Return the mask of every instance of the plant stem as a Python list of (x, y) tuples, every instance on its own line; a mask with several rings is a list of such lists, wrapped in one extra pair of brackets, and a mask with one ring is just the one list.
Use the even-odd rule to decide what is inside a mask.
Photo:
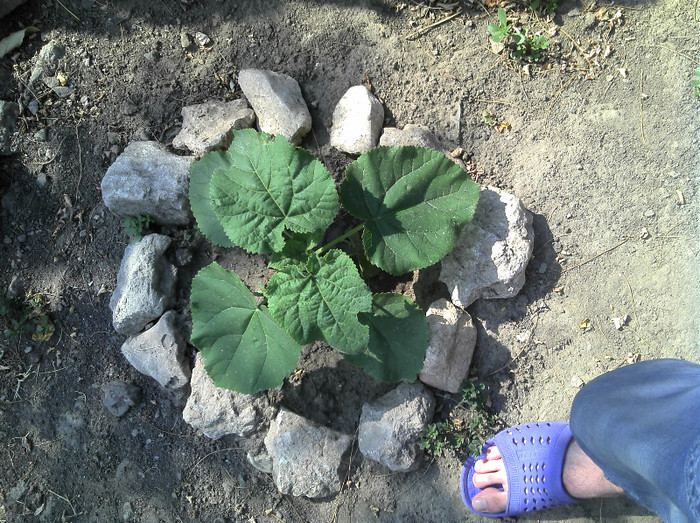
[(314, 251), (318, 254), (328, 250), (337, 244), (356, 233), (363, 229), (366, 224), (362, 223), (357, 226), (353, 228), (337, 238), (333, 240), (324, 246)]

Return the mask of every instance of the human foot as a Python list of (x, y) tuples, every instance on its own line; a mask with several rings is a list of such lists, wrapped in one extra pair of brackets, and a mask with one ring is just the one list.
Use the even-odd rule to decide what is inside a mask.
[(600, 470), (573, 441), (568, 424), (559, 422), (543, 422), (526, 425), (520, 425), (503, 431), (484, 444), (484, 453), (478, 458), (470, 458), (463, 467), (461, 481), (462, 495), (466, 506), (477, 513), (494, 517), (520, 514), (575, 502), (585, 498), (621, 494), (621, 490), (605, 480)]
[[(572, 497), (578, 499), (588, 499), (602, 497), (611, 497), (623, 494), (623, 490), (605, 478), (601, 469), (587, 456), (573, 438), (566, 449), (562, 473), (562, 485), (565, 491)], [(508, 487), (506, 467), (497, 446), (492, 446), (485, 451), (485, 459), (475, 461), (473, 481), (475, 487), (482, 490), (472, 498), (472, 507), (479, 512), (496, 514), (506, 510), (508, 498)], [(503, 485), (503, 491), (493, 485)]]

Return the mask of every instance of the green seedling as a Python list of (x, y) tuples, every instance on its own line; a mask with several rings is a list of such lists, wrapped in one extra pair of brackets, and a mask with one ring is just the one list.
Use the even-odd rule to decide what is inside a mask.
[(691, 79), (689, 83), (693, 88), (693, 94), (696, 96), (700, 96), (700, 67), (695, 70), (695, 76)]
[(499, 20), (499, 24), (490, 24), (487, 28), (494, 42), (502, 42), (509, 33), (509, 28), (507, 20), (507, 15), (505, 9), (499, 7), (497, 15)]
[(545, 50), (550, 45), (550, 41), (545, 38), (544, 35), (530, 35), (526, 29), (524, 33), (518, 32), (513, 32), (512, 37), (516, 47), (511, 53), (512, 57), (525, 60), (532, 62), (538, 62), (541, 57), (541, 51)]
[(135, 240), (140, 241), (141, 239), (148, 230), (151, 223), (151, 216), (146, 214), (135, 216), (129, 216), (125, 218), (122, 224), (128, 237)]
[[(429, 337), (425, 314), (413, 301), (397, 293), (373, 294), (359, 273), (368, 274), (370, 266), (396, 276), (432, 265), (452, 250), (464, 225), (471, 220), (479, 198), (479, 188), (462, 169), (438, 151), (419, 147), (377, 147), (348, 165), (339, 196), (333, 178), (323, 165), (307, 151), (293, 146), (285, 139), (248, 129), (236, 131), (229, 150), (211, 152), (191, 165), (190, 204), (201, 233), (221, 247), (239, 247), (251, 253), (269, 255), (269, 268), (275, 271), (262, 291), (262, 304), (235, 273), (213, 262), (194, 277), (191, 290), (192, 332), (191, 343), (200, 350), (208, 373), (217, 386), (250, 394), (281, 385), (297, 366), (302, 345), (322, 340), (343, 354), (346, 360), (381, 381), (415, 380), (424, 360)], [(325, 231), (335, 220), (341, 205), (357, 224), (322, 246)], [(359, 254), (351, 248), (358, 244)], [(353, 240), (361, 232), (361, 241)]]
[(547, 0), (543, 3), (542, 0), (531, 0), (529, 7), (532, 11), (538, 11), (540, 10), (546, 14), (550, 14), (554, 12), (558, 6), (557, 0)]
[(428, 425), (424, 431), (419, 441), (419, 446), (429, 454), (438, 457), (450, 453), (456, 454), (461, 457), (480, 454), (482, 444), (493, 432), (495, 421), (494, 417), (489, 413), (486, 406), (487, 398), (484, 385), (467, 380), (461, 394), (461, 400), (452, 410), (448, 418)]
[(40, 295), (32, 295), (23, 300), (4, 292), (0, 297), (0, 320), (2, 320), (4, 337), (9, 339), (17, 337), (23, 332), (30, 333), (34, 341), (48, 341), (55, 331), (55, 327), (44, 309), (43, 301)]

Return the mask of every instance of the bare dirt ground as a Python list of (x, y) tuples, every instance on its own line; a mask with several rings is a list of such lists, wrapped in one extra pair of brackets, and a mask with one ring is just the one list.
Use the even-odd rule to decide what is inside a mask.
[[(348, 483), (338, 498), (320, 501), (280, 496), (270, 478), (248, 465), (236, 437), (212, 441), (198, 434), (181, 420), (182, 398), (172, 397), (128, 365), (119, 350), (124, 339), (112, 330), (108, 301), (127, 239), (120, 221), (102, 203), (99, 184), (107, 167), (131, 140), (155, 139), (169, 146), (181, 123), (182, 105), (241, 97), (235, 80), (239, 69), (253, 67), (285, 72), (299, 82), (315, 123), (303, 144), (339, 173), (348, 159), (328, 146), (332, 109), (348, 87), (369, 81), (387, 110), (386, 125), (422, 124), (432, 129), (449, 150), (460, 147), (475, 179), (515, 193), (535, 215), (536, 245), (524, 290), (515, 299), (477, 302), (470, 309), (480, 329), (472, 374), (487, 385), (493, 412), (505, 423), (568, 418), (568, 407), (579, 386), (604, 372), (634, 360), (673, 357), (698, 361), (698, 104), (688, 83), (698, 63), (698, 26), (694, 4), (678, 0), (646, 0), (596, 4), (562, 1), (551, 22), (516, 4), (458, 2), (452, 9), (436, 2), (312, 0), (234, 1), (32, 0), (0, 21), (0, 38), (30, 24), (40, 29), (0, 62), (0, 100), (19, 100), (42, 48), (52, 42), (66, 47), (57, 69), (74, 93), (62, 99), (42, 84), (30, 94), (39, 101), (39, 113), (21, 112), (16, 155), (1, 158), (0, 288), (8, 288), (14, 276), (24, 292), (40, 296), (56, 331), (48, 341), (36, 341), (26, 334), (0, 342), (0, 521), (308, 521), (477, 521), (463, 507), (458, 488), (459, 460), (448, 457), (426, 462), (416, 473), (394, 475), (356, 454)], [(486, 25), (495, 22), (499, 4), (532, 30), (553, 30), (541, 63), (529, 65), (492, 54)], [(588, 502), (521, 519), (645, 522), (658, 519), (626, 499)], [(118, 378), (141, 386), (145, 399), (121, 419), (104, 409), (100, 386)], [(351, 398), (329, 398), (322, 411), (328, 422), (350, 432), (355, 428), (341, 414), (356, 410), (364, 399), (353, 392)], [(341, 361), (324, 361), (329, 373), (317, 372), (312, 349), (300, 364), (329, 385), (351, 372)], [(500, 133), (482, 117), (485, 110), (508, 127)], [(165, 230), (182, 245), (188, 245), (187, 230)], [(202, 50), (191, 37), (204, 32), (213, 42)], [(618, 331), (612, 320), (627, 315), (630, 320)], [(303, 401), (289, 392), (287, 401), (301, 410)], [(366, 386), (365, 395), (380, 394), (381, 386)], [(179, 307), (186, 309), (187, 289), (182, 288)]]

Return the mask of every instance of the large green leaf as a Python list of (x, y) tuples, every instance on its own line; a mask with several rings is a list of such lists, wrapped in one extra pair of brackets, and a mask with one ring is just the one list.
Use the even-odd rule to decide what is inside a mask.
[(305, 260), (294, 258), (280, 259), (271, 265), (278, 270), (269, 281), (265, 293), (268, 300), (271, 314), (299, 343), (306, 344), (322, 339), (339, 351), (345, 353), (358, 353), (365, 350), (369, 337), (369, 328), (358, 321), (358, 313), (371, 311), (372, 293), (360, 277), (352, 260), (342, 251), (332, 250), (322, 257), (311, 252)]
[(307, 151), (295, 147), (280, 135), (275, 137), (249, 129), (235, 131), (233, 142), (224, 156), (227, 166), (213, 171), (211, 177), (211, 196), (214, 212), (226, 233), (233, 243), (253, 253), (265, 253), (280, 252), (285, 244), (282, 234), (285, 229), (299, 233), (310, 233), (325, 229), (331, 224), (339, 209), (338, 198), (333, 179), (323, 165)]
[(189, 188), (190, 206), (199, 228), (209, 240), (223, 247), (232, 247), (233, 243), (229, 239), (214, 212), (211, 194), (211, 182), (212, 174), (217, 170), (226, 170), (229, 164), (225, 153), (220, 151), (214, 151), (204, 155), (201, 159), (192, 163), (190, 170), (190, 179)]
[(402, 295), (394, 293), (374, 295), (372, 313), (361, 313), (359, 317), (361, 322), (369, 326), (370, 330), (369, 346), (364, 353), (344, 356), (353, 365), (361, 367), (369, 374), (381, 381), (392, 382), (403, 380), (414, 381), (422, 368), (428, 343), (428, 327), (424, 312), (413, 301)]
[(191, 293), (192, 327), (191, 343), (201, 351), (207, 372), (217, 386), (249, 394), (281, 385), (284, 379), (294, 370), (302, 349), (272, 318), (266, 308), (257, 306), (254, 296), (234, 272), (226, 270), (214, 262), (200, 271), (193, 280)]
[(378, 147), (361, 156), (347, 167), (346, 178), (341, 188), (341, 199), (344, 206), (351, 214), (366, 221), (363, 237), (363, 246), (371, 262), (389, 273), (397, 275), (428, 266), (438, 261), (452, 250), (463, 227), (471, 220), (479, 198), (479, 188), (462, 169), (440, 152), (422, 147)]

